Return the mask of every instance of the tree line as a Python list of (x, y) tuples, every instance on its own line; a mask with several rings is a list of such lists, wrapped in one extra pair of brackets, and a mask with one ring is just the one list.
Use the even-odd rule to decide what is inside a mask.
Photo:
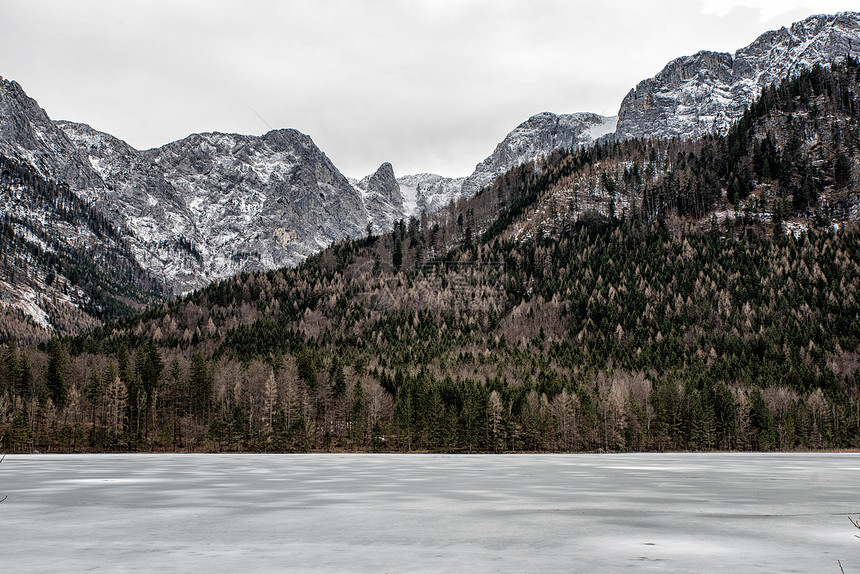
[[(176, 450), (292, 452), (323, 449), (396, 451), (749, 450), (845, 448), (860, 447), (860, 230), (840, 214), (856, 199), (856, 109), (842, 97), (857, 85), (857, 66), (850, 61), (831, 70), (816, 69), (763, 94), (727, 136), (688, 141), (631, 140), (551, 153), (547, 158), (512, 169), (472, 199), (458, 201), (442, 212), (398, 223), (393, 232), (335, 244), (298, 267), (237, 276), (82, 334), (28, 348), (7, 345), (0, 354), (0, 427), (5, 448), (25, 450)], [(838, 136), (839, 147), (815, 147)], [(809, 162), (790, 160), (798, 153)]]

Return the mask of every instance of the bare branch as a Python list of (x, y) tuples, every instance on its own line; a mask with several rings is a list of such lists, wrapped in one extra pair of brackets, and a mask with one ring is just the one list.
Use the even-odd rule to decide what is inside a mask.
[[(849, 519), (854, 526), (855, 528), (860, 529), (860, 517), (859, 515), (857, 520), (854, 519), (850, 516), (848, 516)], [(855, 535), (855, 537), (860, 538), (860, 535)]]

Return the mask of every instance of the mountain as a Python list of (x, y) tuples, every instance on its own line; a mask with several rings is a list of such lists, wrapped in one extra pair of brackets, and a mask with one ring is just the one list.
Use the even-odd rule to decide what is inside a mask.
[(111, 203), (103, 200), (112, 193), (86, 155), (15, 82), (0, 79), (0, 205), (3, 213), (0, 274), (0, 315), (3, 319), (0, 337), (32, 341), (45, 337), (48, 332), (67, 334), (134, 311), (159, 299), (164, 293), (163, 285), (143, 262), (132, 233), (121, 214), (110, 209)]
[[(456, 204), (492, 189), (481, 201), (494, 211), (520, 200), (508, 195), (515, 178), (528, 176), (516, 166), (540, 166), (553, 154), (603, 141), (655, 136), (691, 138), (726, 133), (750, 103), (776, 81), (856, 54), (860, 31), (860, 14), (844, 13), (833, 16), (814, 16), (783, 29), (767, 33), (734, 54), (703, 52), (673, 61), (655, 77), (641, 82), (623, 101), (617, 118), (585, 113), (562, 115), (541, 112), (514, 128), (468, 178), (448, 178), (432, 174), (397, 176), (388, 162), (362, 180), (347, 180), (308, 136), (292, 129), (275, 130), (262, 136), (213, 133), (195, 134), (153, 150), (138, 151), (119, 139), (83, 124), (52, 120), (17, 83), (0, 80), (0, 153), (13, 165), (58, 188), (62, 187), (100, 214), (122, 238), (123, 257), (130, 256), (147, 279), (134, 288), (170, 297), (240, 273), (295, 265), (337, 241), (390, 231), (398, 221), (423, 217), (452, 205), (463, 231), (474, 233), (480, 227), (473, 214), (460, 211)], [(754, 138), (784, 149), (790, 141), (793, 167), (785, 170), (780, 185), (754, 192), (753, 162), (761, 160), (759, 151), (750, 154), (747, 164), (733, 164), (734, 171), (694, 181), (700, 197), (690, 214), (701, 217), (725, 192), (731, 209), (719, 211), (720, 218), (739, 207), (768, 219), (794, 214), (807, 226), (804, 206), (836, 221), (851, 220), (856, 209), (855, 198), (842, 186), (823, 187), (811, 202), (809, 181), (831, 181), (823, 165), (835, 169), (835, 153), (784, 129), (771, 119), (772, 129), (779, 127), (787, 141), (778, 141), (758, 132)], [(663, 210), (654, 206), (664, 199), (644, 198), (633, 181), (654, 182), (675, 171), (678, 158), (663, 158), (660, 163), (649, 155), (636, 157), (634, 165), (610, 164), (577, 175), (531, 223), (566, 212), (625, 217), (632, 212)], [(53, 221), (56, 215), (7, 199), (22, 189), (10, 183), (4, 200), (22, 220)], [(42, 243), (64, 245), (65, 237), (50, 237), (63, 229), (48, 226), (39, 231)], [(678, 197), (678, 189), (694, 184), (683, 178), (657, 197)], [(827, 146), (843, 137), (844, 129), (823, 133)], [(431, 252), (439, 253), (452, 242), (450, 237), (439, 237)], [(842, 172), (853, 164), (849, 146), (845, 146)], [(83, 242), (99, 251), (96, 239)], [(810, 165), (800, 153), (815, 157)], [(529, 234), (533, 231), (523, 226), (517, 233)], [(721, 180), (728, 189), (714, 187)]]
[(406, 211), (411, 216), (417, 217), (424, 213), (432, 213), (445, 207), (463, 196), (463, 184), (466, 177), (451, 178), (429, 173), (423, 173), (404, 176), (397, 178)]
[(268, 269), (295, 264), (333, 242), (349, 236), (356, 237), (364, 233), (368, 218), (361, 196), (308, 136), (295, 130), (273, 130), (261, 137), (218, 133), (194, 134), (184, 139), (142, 153), (163, 173), (165, 178), (184, 199), (192, 215), (202, 242), (196, 246), (204, 260), (202, 274), (196, 278), (197, 286), (241, 272)]
[(200, 278), (204, 270), (202, 256), (195, 246), (200, 246), (203, 242), (193, 215), (185, 199), (164, 177), (164, 173), (143, 154), (118, 138), (96, 130), (85, 124), (63, 121), (53, 122), (78, 149), (101, 179), (101, 184), (79, 189), (79, 195), (97, 205), (117, 225), (129, 230), (128, 239), (138, 262), (154, 276), (159, 277), (169, 292), (181, 293), (201, 285)]
[(475, 170), (463, 183), (462, 195), (467, 196), (473, 195), (491, 183), (495, 178), (516, 166), (539, 159), (558, 149), (572, 149), (578, 146), (590, 144), (603, 135), (614, 131), (616, 117), (606, 117), (591, 113), (580, 113), (564, 115), (557, 115), (547, 111), (533, 116), (515, 128), (497, 146), (492, 154), (477, 166)]
[(641, 82), (625, 96), (619, 111), (616, 135), (620, 137), (694, 137), (713, 132), (725, 134), (732, 122), (742, 115), (746, 107), (767, 87), (814, 65), (824, 65), (846, 58), (860, 56), (860, 13), (845, 12), (834, 15), (816, 15), (794, 24), (790, 27), (765, 33), (748, 46), (740, 49), (733, 54), (705, 51), (673, 60), (657, 75)]
[[(0, 85), (0, 152), (10, 165), (42, 183), (23, 187), (6, 180), (0, 196), (8, 215), (29, 226), (42, 222), (37, 233), (40, 249), (49, 249), (57, 258), (71, 257), (75, 247), (104, 252), (97, 234), (87, 232), (87, 224), (65, 219), (75, 232), (54, 224), (58, 219), (44, 201), (21, 195), (50, 185), (70, 195), (67, 201), (82, 201), (88, 211), (80, 217), (91, 218), (97, 212), (113, 230), (122, 246), (123, 268), (133, 264), (146, 278), (145, 291), (166, 295), (182, 293), (236, 273), (294, 265), (336, 240), (363, 235), (369, 222), (382, 231), (403, 217), (402, 203), (391, 190), (372, 195), (372, 204), (384, 220), (379, 223), (370, 220), (362, 197), (307, 136), (294, 130), (277, 130), (260, 137), (213, 133), (196, 134), (154, 150), (139, 151), (117, 138), (80, 123), (52, 120), (17, 83), (1, 80)], [(9, 299), (47, 329), (52, 330), (60, 323), (46, 319), (52, 312), (46, 305), (53, 291), (42, 281), (31, 281), (27, 287), (4, 274)], [(68, 302), (83, 309), (102, 304), (73, 296)], [(13, 254), (16, 259), (27, 258), (25, 243), (16, 240), (7, 245), (25, 251)], [(73, 287), (85, 294), (87, 287), (71, 281), (65, 288)], [(84, 313), (93, 318), (116, 316), (99, 312)], [(114, 276), (121, 278), (129, 275), (117, 268)], [(110, 268), (99, 267), (100, 273), (111, 274)], [(102, 262), (119, 261), (114, 256)]]
[[(860, 63), (850, 60), (825, 68), (816, 66), (764, 91), (726, 133), (698, 138), (604, 140), (590, 147), (553, 151), (542, 159), (517, 166), (473, 196), (388, 233), (338, 242), (295, 267), (235, 276), (141, 313), (37, 350), (2, 349), (0, 395), (12, 394), (2, 421), (38, 412), (47, 424), (5, 426), (10, 448), (51, 445), (55, 449), (349, 450), (512, 451), (774, 450), (856, 448), (860, 443), (860, 314), (860, 208)], [(32, 363), (60, 365), (36, 374), (34, 388), (45, 388), (59, 410), (41, 409), (15, 372), (23, 354)], [(364, 187), (389, 190), (392, 173), (385, 165)], [(60, 421), (83, 421), (84, 433)], [(70, 400), (83, 387), (89, 400)]]
[(359, 181), (351, 181), (352, 185), (361, 193), (364, 206), (368, 213), (369, 223), (373, 232), (377, 233), (386, 232), (393, 228), (395, 222), (407, 217), (408, 212), (405, 205), (400, 186), (395, 176), (392, 165), (386, 161), (375, 172)]
[[(199, 273), (199, 256), (191, 247), (197, 239), (191, 215), (182, 197), (178, 196), (156, 167), (138, 152), (117, 138), (95, 130), (84, 124), (52, 121), (47, 114), (17, 83), (3, 80), (0, 84), (0, 146), (5, 156), (32, 170), (33, 174), (49, 182), (65, 185), (72, 193), (98, 210), (123, 234), (136, 261), (153, 277), (158, 277), (166, 293), (182, 291), (201, 284), (195, 278)], [(39, 213), (32, 213), (30, 219), (41, 219)]]
[[(699, 228), (714, 228), (730, 223), (766, 225), (775, 233), (797, 235), (816, 229), (856, 227), (860, 218), (860, 130), (860, 108), (854, 104), (860, 97), (860, 65), (853, 59), (824, 68), (819, 66), (799, 72), (792, 80), (769, 86), (733, 125), (725, 136), (710, 134), (697, 139), (631, 139), (604, 142), (593, 147), (581, 159), (587, 166), (556, 178), (554, 184), (529, 208), (522, 208), (502, 236), (520, 241), (552, 235), (569, 222), (595, 217), (647, 219), (678, 217)], [(572, 166), (554, 168), (565, 174)]]
[(74, 191), (102, 189), (104, 185), (99, 176), (92, 168), (87, 158), (80, 151), (51, 120), (37, 102), (28, 96), (17, 82), (0, 78), (0, 153), (9, 158), (30, 166), (35, 174), (47, 180), (64, 182)]
[(67, 335), (128, 314), (161, 300), (163, 285), (136, 261), (127, 229), (116, 225), (91, 203), (70, 190), (66, 184), (47, 181), (28, 164), (0, 155), (0, 320), (0, 338), (32, 343), (44, 339), (48, 332)]

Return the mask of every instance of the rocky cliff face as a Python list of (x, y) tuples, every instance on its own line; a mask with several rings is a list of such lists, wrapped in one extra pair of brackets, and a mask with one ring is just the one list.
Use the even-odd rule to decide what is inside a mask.
[(374, 233), (384, 232), (393, 228), (394, 223), (410, 215), (405, 208), (404, 201), (399, 183), (395, 177), (392, 165), (386, 162), (381, 165), (376, 172), (354, 183), (354, 187), (360, 192), (368, 217), (368, 221)]
[(796, 23), (790, 27), (765, 33), (750, 45), (731, 54), (704, 51), (672, 61), (654, 77), (643, 81), (627, 94), (620, 107), (616, 134), (620, 137), (697, 137), (709, 132), (725, 133), (730, 125), (760, 93), (762, 88), (781, 81), (801, 69), (807, 69), (817, 64), (824, 65), (847, 56), (860, 57), (860, 13), (841, 13), (836, 15), (818, 15)]
[[(80, 123), (53, 120), (14, 82), (0, 81), (0, 154), (21, 163), (46, 180), (66, 183), (74, 194), (95, 206), (123, 234), (140, 266), (163, 282), (166, 292), (181, 293), (237, 273), (296, 264), (336, 240), (363, 235), (369, 222), (381, 230), (404, 216), (402, 200), (390, 165), (368, 178), (369, 202), (380, 222), (370, 218), (361, 193), (353, 187), (309, 137), (294, 130), (277, 130), (260, 137), (217, 133), (197, 134), (154, 150), (140, 152), (119, 139)], [(39, 213), (21, 214), (23, 218), (40, 219)]]
[(0, 154), (0, 340), (12, 339), (31, 343), (42, 340), (51, 332), (58, 334), (72, 334), (83, 328), (95, 326), (99, 321), (116, 318), (156, 301), (163, 295), (161, 282), (137, 261), (128, 229), (120, 225), (114, 225), (96, 205), (70, 190), (67, 184), (48, 181), (29, 164)]
[(390, 229), (394, 222), (406, 216), (391, 165), (386, 164), (354, 188), (307, 136), (294, 130), (275, 130), (261, 137), (218, 133), (196, 134), (156, 149), (140, 152), (122, 141), (83, 124), (56, 122), (102, 180), (102, 188), (84, 188), (79, 194), (98, 201), (104, 210), (131, 230), (138, 260), (178, 294), (237, 273), (293, 265), (334, 241), (364, 234), (369, 222), (377, 232)]
[(74, 191), (103, 188), (103, 183), (86, 158), (79, 150), (52, 121), (36, 101), (29, 97), (18, 83), (0, 78), (0, 154), (30, 166), (34, 172), (47, 180), (65, 182)]
[(545, 112), (531, 117), (508, 134), (489, 157), (476, 166), (475, 171), (463, 182), (462, 195), (473, 195), (489, 184), (497, 177), (512, 168), (546, 155), (557, 149), (568, 149), (591, 143), (599, 137), (615, 130), (615, 118), (591, 113), (580, 113), (561, 115)]
[(361, 196), (308, 136), (293, 129), (272, 131), (260, 137), (215, 133), (195, 134), (184, 139), (144, 153), (184, 199), (190, 210), (201, 238), (198, 249), (203, 259), (203, 273), (199, 280), (200, 285), (240, 272), (269, 269), (296, 264), (334, 241), (363, 235), (368, 220)]
[(463, 196), (462, 190), (465, 177), (455, 178), (449, 178), (435, 174), (424, 173), (404, 176), (397, 179), (404, 199), (405, 211), (411, 216), (419, 217), (423, 213), (429, 213), (440, 210), (452, 202)]
[(63, 121), (54, 122), (77, 147), (104, 183), (103, 187), (90, 187), (80, 190), (79, 194), (95, 204), (115, 223), (130, 231), (128, 239), (138, 262), (155, 276), (160, 278), (169, 289), (178, 294), (200, 285), (199, 278), (203, 270), (203, 261), (195, 246), (202, 245), (202, 238), (192, 214), (185, 200), (165, 178), (161, 170), (140, 152), (117, 138), (96, 130), (85, 124)]

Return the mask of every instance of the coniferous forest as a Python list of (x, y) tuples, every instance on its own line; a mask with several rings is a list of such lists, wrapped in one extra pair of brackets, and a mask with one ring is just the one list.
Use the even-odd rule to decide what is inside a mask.
[(29, 347), (10, 339), (0, 352), (0, 431), (5, 449), (28, 451), (304, 451), (313, 450), (497, 452), (532, 451), (774, 450), (860, 447), (860, 232), (857, 222), (860, 181), (860, 67), (851, 60), (828, 69), (815, 68), (764, 92), (727, 135), (695, 140), (611, 140), (586, 149), (560, 150), (541, 161), (514, 168), (476, 196), (434, 214), (396, 224), (394, 232), (337, 243), (298, 267), (236, 277), (78, 334)]

